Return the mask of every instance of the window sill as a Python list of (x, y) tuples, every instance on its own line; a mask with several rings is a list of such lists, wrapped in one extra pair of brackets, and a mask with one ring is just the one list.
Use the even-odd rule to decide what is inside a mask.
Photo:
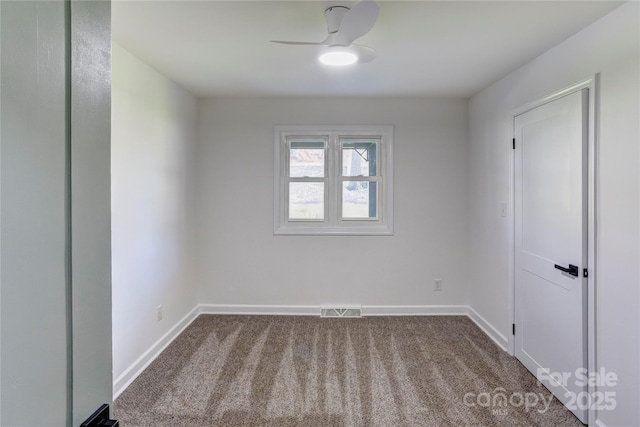
[(298, 226), (293, 226), (279, 227), (274, 229), (274, 235), (292, 235), (315, 236), (361, 236), (365, 235), (378, 236), (391, 236), (394, 234), (392, 229), (384, 225), (376, 227), (369, 226), (357, 227), (342, 227), (342, 228)]

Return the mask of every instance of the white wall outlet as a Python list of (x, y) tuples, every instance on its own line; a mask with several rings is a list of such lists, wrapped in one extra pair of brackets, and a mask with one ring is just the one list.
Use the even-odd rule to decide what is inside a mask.
[(162, 305), (158, 305), (157, 308), (157, 322), (159, 322), (161, 321), (163, 317), (163, 313), (162, 311), (163, 307)]
[(507, 217), (507, 203), (503, 202), (501, 202), (500, 205), (500, 216), (503, 217)]
[(434, 291), (442, 291), (442, 279), (434, 279)]

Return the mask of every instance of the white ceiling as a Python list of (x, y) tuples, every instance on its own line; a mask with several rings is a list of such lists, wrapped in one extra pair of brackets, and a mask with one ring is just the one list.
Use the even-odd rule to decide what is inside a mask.
[(614, 1), (378, 1), (381, 12), (374, 28), (356, 42), (375, 48), (379, 55), (375, 61), (339, 69), (324, 67), (316, 61), (317, 47), (272, 44), (269, 40), (321, 41), (327, 36), (324, 11), (328, 4), (355, 4), (348, 1), (211, 1), (120, 1), (112, 2), (113, 40), (198, 97), (400, 96), (469, 97), (590, 24), (622, 3)]

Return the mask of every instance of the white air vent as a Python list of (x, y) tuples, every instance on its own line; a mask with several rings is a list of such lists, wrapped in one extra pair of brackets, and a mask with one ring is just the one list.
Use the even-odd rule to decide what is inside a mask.
[(357, 318), (362, 317), (362, 312), (360, 306), (321, 306), (321, 317), (336, 318), (334, 317), (343, 318)]

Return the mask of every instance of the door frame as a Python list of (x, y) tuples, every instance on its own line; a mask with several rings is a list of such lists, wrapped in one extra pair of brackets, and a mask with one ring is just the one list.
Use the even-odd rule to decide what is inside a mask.
[[(597, 221), (596, 214), (596, 199), (597, 147), (599, 83), (599, 74), (595, 74), (587, 78), (546, 96), (523, 105), (513, 110), (511, 116), (511, 136), (515, 139), (515, 120), (517, 116), (543, 105), (575, 92), (585, 89), (589, 90), (588, 110), (587, 173), (587, 235), (587, 266), (589, 274), (587, 280), (587, 366), (588, 372), (597, 372), (596, 355), (596, 256), (597, 249), (596, 234)], [(509, 312), (511, 321), (515, 325), (515, 189), (515, 153), (513, 149), (510, 156), (510, 195), (510, 208), (512, 213), (509, 217), (509, 278), (510, 282), (509, 291)], [(508, 337), (508, 351), (510, 355), (515, 355), (515, 335), (511, 334)], [(588, 421), (591, 425), (596, 419), (596, 409), (589, 408), (588, 413)], [(588, 394), (593, 397), (597, 386), (588, 384)]]

